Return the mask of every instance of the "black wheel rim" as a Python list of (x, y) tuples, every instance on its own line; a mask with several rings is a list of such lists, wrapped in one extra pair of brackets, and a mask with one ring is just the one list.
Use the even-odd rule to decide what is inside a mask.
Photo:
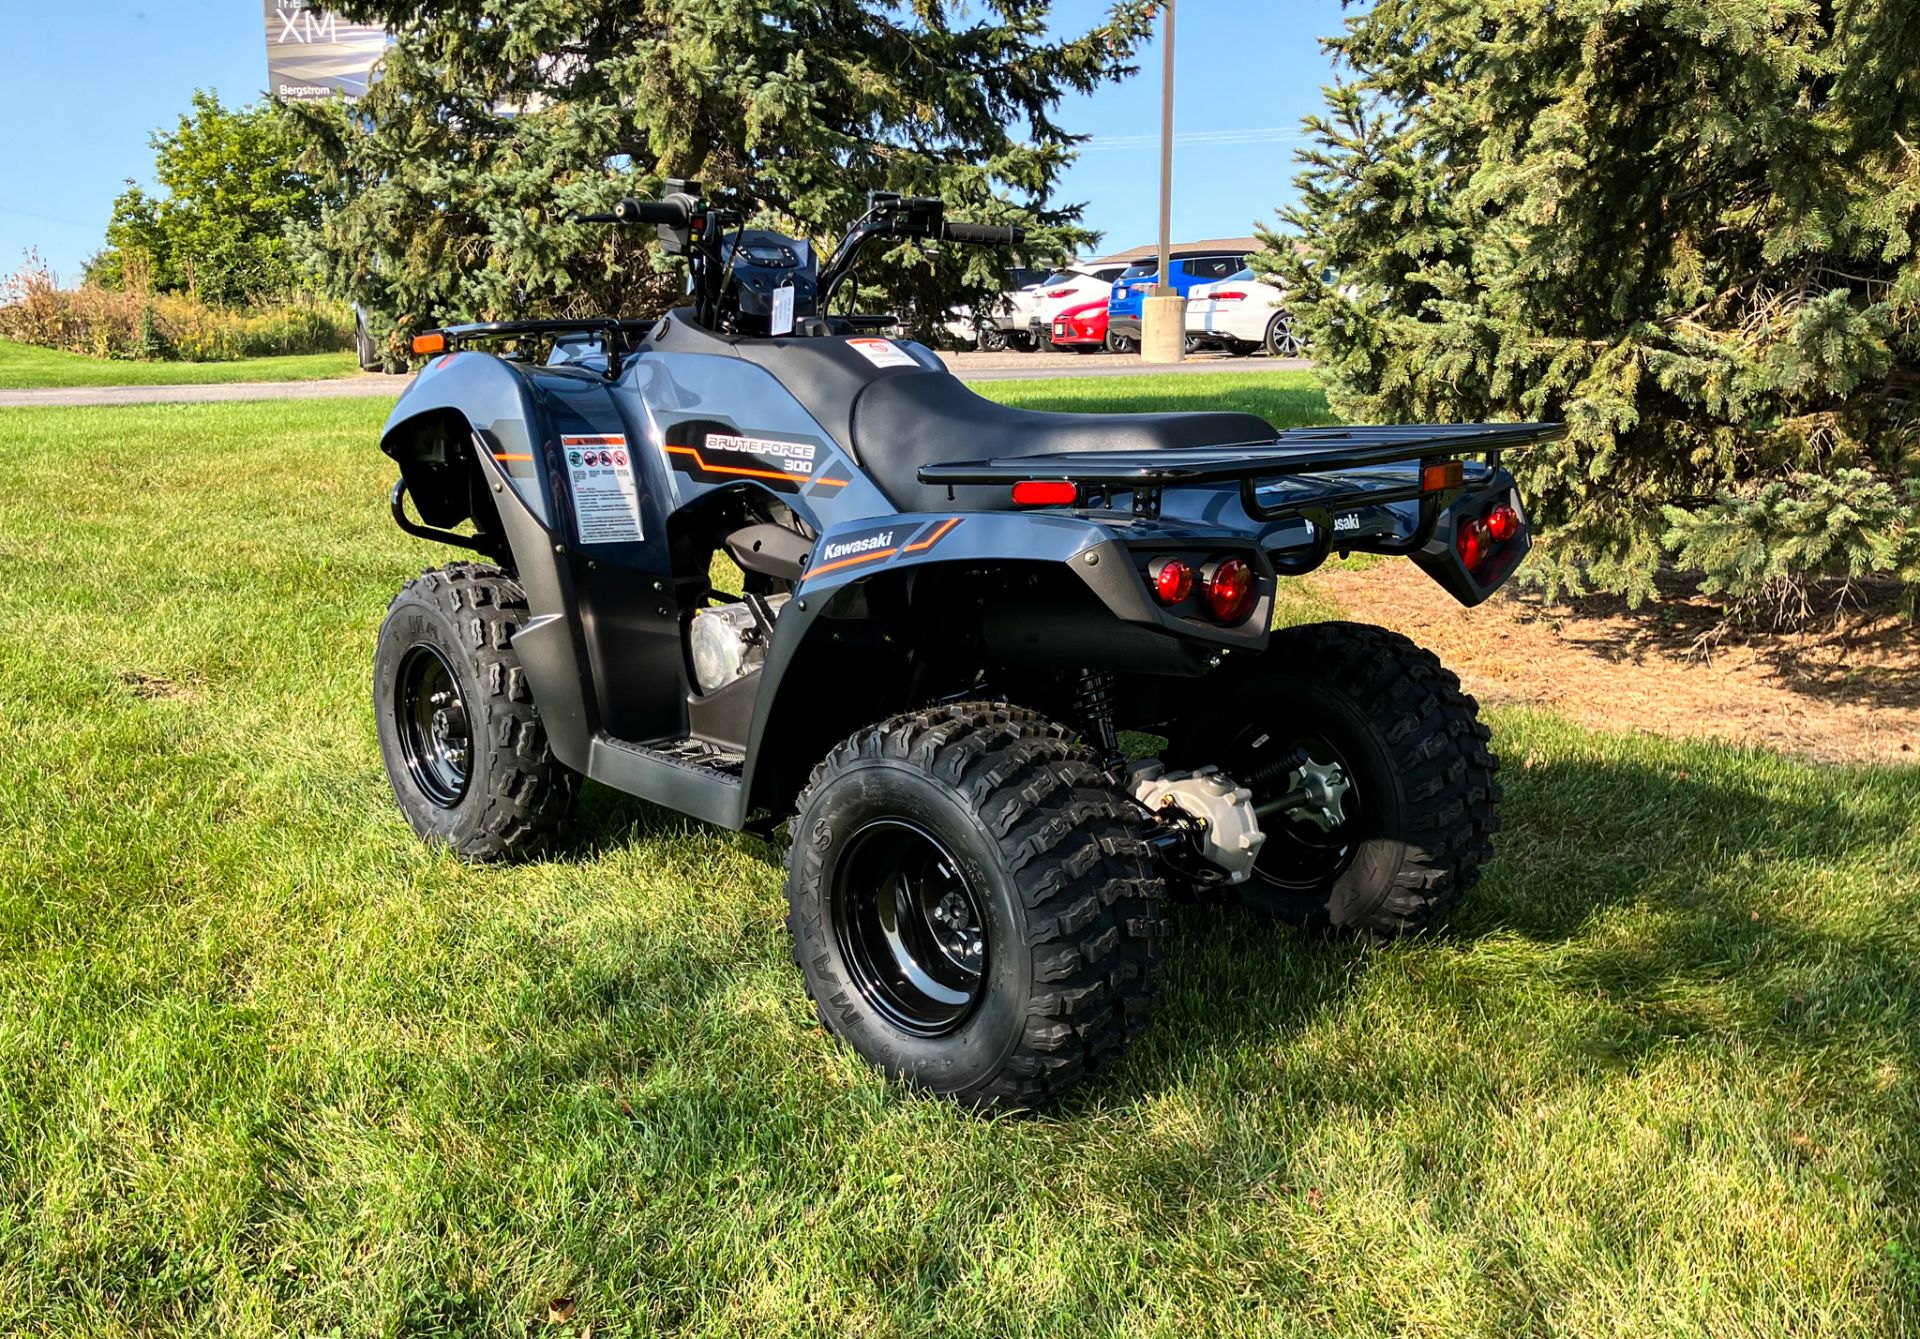
[(1255, 864), (1255, 877), (1275, 888), (1304, 894), (1323, 891), (1350, 867), (1360, 845), (1364, 822), (1358, 777), (1346, 754), (1324, 736), (1314, 734), (1290, 736), (1262, 731), (1245, 734), (1232, 750), (1226, 771), (1252, 790), (1255, 809), (1290, 793), (1307, 792), (1308, 798), (1293, 808), (1263, 815), (1260, 823), (1266, 836)]
[(992, 946), (979, 897), (948, 848), (923, 827), (901, 819), (871, 821), (851, 834), (835, 865), (831, 888), (833, 918), (837, 944), (857, 988), (877, 1012), (900, 1030), (925, 1038), (957, 1031), (979, 1003)]
[(469, 724), (460, 688), (450, 664), (438, 648), (422, 643), (408, 649), (399, 667), (395, 706), (397, 732), (409, 777), (420, 792), (439, 808), (454, 808), (465, 796), (469, 787), (472, 745)]

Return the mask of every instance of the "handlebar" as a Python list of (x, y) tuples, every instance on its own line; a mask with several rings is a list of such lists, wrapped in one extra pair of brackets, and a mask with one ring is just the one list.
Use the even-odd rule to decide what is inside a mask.
[(618, 201), (611, 213), (574, 215), (572, 221), (584, 223), (658, 224), (673, 227), (685, 227), (693, 215), (692, 202), (683, 196), (672, 196), (665, 200), (650, 201), (628, 198)]
[[(663, 200), (620, 199), (610, 213), (573, 215), (571, 221), (580, 223), (660, 225), (669, 254), (687, 255), (694, 266), (695, 289), (703, 322), (717, 323), (729, 266), (722, 265), (721, 228), (742, 218), (738, 213), (713, 209), (699, 198), (698, 187), (677, 180), (666, 183), (669, 193)], [(890, 192), (869, 192), (867, 214), (849, 230), (818, 275), (818, 309), (825, 313), (837, 288), (848, 277), (860, 248), (872, 237), (885, 236), (988, 246), (1012, 246), (1024, 242), (1027, 230), (1020, 226), (945, 222), (943, 201), (936, 197), (909, 197)]]
[(661, 201), (646, 201), (630, 198), (619, 200), (614, 209), (615, 216), (620, 222), (662, 224), (673, 227), (685, 226), (691, 218), (693, 211), (690, 200), (683, 196), (671, 196)]
[(1016, 225), (988, 225), (957, 223), (948, 223), (944, 225), (943, 239), (957, 243), (984, 245), (1016, 245), (1024, 241), (1025, 229)]

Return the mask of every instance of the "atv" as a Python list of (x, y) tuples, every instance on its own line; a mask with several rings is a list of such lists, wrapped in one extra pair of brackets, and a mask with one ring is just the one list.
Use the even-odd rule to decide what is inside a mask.
[(792, 953), (823, 1025), (888, 1075), (980, 1107), (1036, 1107), (1115, 1059), (1146, 1023), (1169, 932), (1169, 895), (1222, 890), (1293, 925), (1389, 936), (1428, 927), (1472, 886), (1491, 853), (1501, 789), (1478, 705), (1429, 652), (1384, 629), (1334, 622), (1273, 630), (1277, 581), (1310, 572), (1336, 551), (1408, 556), (1465, 606), (1484, 600), (1528, 554), (1529, 522), (1500, 452), (1558, 435), (1550, 423), (1284, 430), (1247, 413), (1062, 414), (1008, 408), (975, 395), (928, 349), (824, 314), (871, 240), (1013, 246), (1019, 228), (946, 222), (940, 201), (880, 193), (824, 265), (805, 241), (744, 226), (744, 213), (676, 182), (661, 201), (626, 200), (591, 222), (656, 226), (667, 252), (686, 259), (690, 304), (654, 320), (519, 321), (447, 326), (415, 340), (426, 362), (386, 423), (381, 447), (399, 466), (390, 512), (406, 533), (480, 554), (412, 580), (392, 603), (377, 639), (374, 694), (380, 746), (400, 806), (419, 834), (475, 862), (530, 856), (555, 839), (588, 779), (726, 829), (785, 836)]

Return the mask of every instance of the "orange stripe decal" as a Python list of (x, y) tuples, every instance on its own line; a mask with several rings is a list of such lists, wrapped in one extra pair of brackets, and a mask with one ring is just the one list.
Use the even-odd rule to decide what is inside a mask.
[(534, 458), (530, 454), (493, 453), (492, 458), (500, 462), (530, 461)]
[(806, 575), (806, 580), (817, 576), (837, 569), (893, 556), (899, 551), (894, 548), (887, 548), (839, 560), (810, 570)]
[(909, 553), (920, 551), (931, 547), (941, 539), (958, 524), (961, 518), (957, 517), (951, 517), (945, 522), (927, 539), (907, 545), (903, 551)]
[(811, 476), (784, 472), (709, 464), (694, 447), (669, 445), (664, 448), (670, 453), (691, 456), (700, 468), (709, 472), (756, 478), (778, 479), (801, 483), (809, 482)]

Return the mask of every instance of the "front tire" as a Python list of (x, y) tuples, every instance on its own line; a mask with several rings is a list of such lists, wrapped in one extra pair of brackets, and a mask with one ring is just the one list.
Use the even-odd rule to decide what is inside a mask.
[(789, 857), (788, 898), (795, 957), (823, 1025), (888, 1076), (979, 1107), (1036, 1107), (1114, 1060), (1143, 1026), (1155, 990), (1166, 929), (1163, 883), (1150, 875), (1130, 807), (1108, 782), (1092, 754), (1056, 727), (998, 704), (968, 703), (903, 715), (857, 733), (828, 754), (800, 798)]
[(1299, 926), (1391, 936), (1427, 928), (1458, 903), (1491, 857), (1501, 795), (1494, 756), (1475, 701), (1430, 652), (1386, 629), (1349, 623), (1325, 623), (1278, 630), (1258, 668), (1223, 684), (1205, 715), (1175, 729), (1174, 750), (1184, 767), (1212, 763), (1252, 790), (1255, 807), (1289, 794), (1297, 803), (1261, 819), (1266, 836), (1252, 878), (1237, 887), (1246, 903)]
[(994, 353), (1004, 352), (1007, 348), (1007, 334), (997, 326), (983, 326), (976, 333), (976, 347), (979, 352)]
[(1108, 352), (1114, 354), (1131, 354), (1137, 352), (1137, 341), (1127, 336), (1109, 332), (1105, 341), (1105, 345)]
[(518, 583), (496, 566), (458, 562), (410, 581), (390, 604), (376, 647), (374, 693), (379, 743), (396, 799), (416, 832), (474, 862), (522, 858), (540, 851), (571, 814), (580, 777), (554, 758), (511, 638), (527, 617), (527, 603)]

